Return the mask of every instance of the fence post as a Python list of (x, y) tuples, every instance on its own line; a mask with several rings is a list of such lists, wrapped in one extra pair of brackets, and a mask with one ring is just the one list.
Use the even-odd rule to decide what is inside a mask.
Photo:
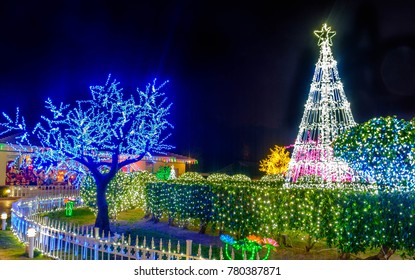
[(98, 227), (94, 227), (94, 237), (95, 239), (99, 239), (99, 228)]
[(9, 188), (7, 192), (8, 192), (8, 197), (14, 197), (15, 196), (14, 193), (14, 186), (12, 185), (13, 186), (9, 186)]
[(7, 224), (6, 221), (7, 217), (7, 213), (5, 212), (4, 211), (1, 215), (2, 224), (1, 229), (3, 231), (7, 230), (6, 229)]
[(192, 240), (186, 240), (186, 260), (189, 260), (193, 258), (191, 258), (192, 256)]
[(34, 238), (36, 234), (36, 230), (33, 228), (29, 228), (27, 232), (28, 239), (29, 239), (28, 256), (29, 258), (33, 258), (34, 256)]
[(98, 248), (99, 250), (99, 245), (96, 240), (95, 242), (94, 240), (94, 248), (93, 246), (94, 250), (94, 260), (99, 260), (98, 253), (99, 253)]

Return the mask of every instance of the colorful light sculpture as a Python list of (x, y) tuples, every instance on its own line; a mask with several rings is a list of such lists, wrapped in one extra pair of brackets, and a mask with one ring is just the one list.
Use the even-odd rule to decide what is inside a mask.
[(321, 30), (313, 32), (319, 39), (318, 44), (320, 47), (320, 55), (315, 70), (304, 112), (294, 146), (286, 177), (286, 181), (291, 182), (296, 182), (299, 177), (306, 175), (316, 175), (321, 177), (325, 181), (337, 182), (342, 181), (352, 181), (355, 176), (353, 171), (344, 160), (333, 157), (332, 143), (338, 135), (347, 129), (356, 125), (351, 112), (350, 105), (346, 98), (337, 68), (337, 62), (334, 60), (330, 46), (332, 45), (332, 38), (336, 33), (324, 23)]
[(225, 257), (229, 260), (233, 259), (229, 252), (229, 246), (231, 246), (235, 249), (241, 251), (242, 256), (248, 253), (248, 259), (253, 260), (258, 252), (265, 247), (267, 251), (266, 255), (261, 259), (264, 260), (268, 259), (270, 254), (271, 249), (279, 246), (279, 244), (274, 240), (270, 238), (262, 238), (258, 236), (254, 235), (250, 235), (245, 238), (238, 240), (236, 240), (231, 236), (224, 234), (220, 236), (221, 241), (225, 244)]
[(74, 198), (70, 197), (71, 198), (66, 198), (64, 199), (65, 209), (65, 213), (67, 217), (71, 217), (73, 213), (73, 210), (74, 204), (76, 200)]

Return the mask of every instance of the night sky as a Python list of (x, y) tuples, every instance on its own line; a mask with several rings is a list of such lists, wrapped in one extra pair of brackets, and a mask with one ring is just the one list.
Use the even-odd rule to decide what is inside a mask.
[(169, 79), (165, 92), (173, 104), (170, 120), (175, 127), (169, 142), (176, 147), (173, 152), (199, 159), (199, 164), (195, 170), (203, 172), (219, 171), (228, 165), (239, 161), (256, 163), (267, 155), (271, 146), (292, 144), (295, 140), (319, 51), (313, 32), (326, 22), (338, 33), (333, 40), (333, 52), (355, 120), (360, 123), (378, 116), (395, 115), (407, 119), (415, 117), (415, 5), (406, 1), (345, 1), (283, 1), (252, 1), (248, 3), (224, 1), (80, 1), (1, 1), (0, 6), (0, 110), (13, 116), (17, 106), (31, 125), (37, 122), (46, 111), (43, 107), (45, 99), (49, 96), (56, 102), (72, 103), (76, 100), (90, 98), (89, 86), (104, 84), (109, 73), (120, 82), (126, 93), (134, 92), (136, 87), (143, 88), (156, 77), (160, 83)]

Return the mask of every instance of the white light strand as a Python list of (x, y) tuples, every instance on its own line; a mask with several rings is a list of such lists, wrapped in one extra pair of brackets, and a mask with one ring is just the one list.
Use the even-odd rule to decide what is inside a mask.
[(351, 112), (350, 105), (346, 98), (337, 68), (337, 63), (333, 58), (331, 47), (331, 38), (336, 34), (325, 23), (321, 30), (314, 33), (319, 37), (320, 55), (315, 70), (304, 112), (295, 143), (286, 178), (287, 182), (296, 182), (300, 176), (318, 175), (325, 181), (330, 181), (334, 182), (343, 181), (350, 181), (354, 180), (354, 173), (345, 161), (334, 157), (331, 145), (336, 136), (347, 129), (356, 125)]

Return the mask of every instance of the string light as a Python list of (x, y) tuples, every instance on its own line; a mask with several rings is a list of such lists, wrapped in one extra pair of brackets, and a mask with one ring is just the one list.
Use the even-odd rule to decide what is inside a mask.
[(179, 176), (178, 180), (181, 181), (187, 181), (196, 182), (205, 181), (205, 178), (200, 174), (196, 172), (186, 172)]
[(241, 174), (236, 174), (231, 176), (231, 180), (241, 182), (247, 182), (251, 181), (251, 177), (250, 179), (247, 175)]
[(286, 149), (285, 147), (281, 147), (277, 145), (275, 145), (273, 149), (271, 147), (270, 152), (266, 159), (260, 161), (260, 166), (259, 170), (264, 172), (268, 175), (277, 174), (284, 174), (287, 172), (290, 159), (289, 153)]
[(354, 182), (332, 182), (322, 189), (320, 184), (309, 181), (302, 183), (295, 183), (295, 187), (287, 187), (284, 181), (236, 181), (228, 180), (176, 180), (146, 184), (146, 202), (152, 213), (156, 213), (160, 217), (171, 217), (180, 225), (203, 221), (211, 226), (212, 230), (218, 229), (222, 232), (234, 236), (233, 240), (241, 239), (252, 234), (276, 238), (281, 234), (298, 234), (308, 241), (309, 250), (315, 242), (322, 241), (344, 253), (357, 253), (364, 252), (369, 248), (379, 248), (384, 245), (411, 255), (415, 252), (413, 238), (415, 234), (415, 225), (413, 221), (415, 210), (415, 194), (409, 191), (399, 190), (380, 190), (378, 186)]
[(414, 122), (396, 118), (396, 116), (374, 118), (362, 124), (356, 126), (346, 131), (334, 141), (333, 146), (335, 155), (347, 161), (349, 165), (359, 172), (361, 178), (365, 178), (370, 182), (391, 188), (413, 188), (415, 185), (415, 131)]
[[(109, 183), (106, 193), (110, 217), (115, 220), (118, 214), (123, 211), (137, 208), (146, 209), (145, 185), (151, 182), (156, 182), (158, 181), (155, 175), (145, 171), (141, 171), (126, 173), (120, 171)], [(87, 176), (80, 185), (80, 195), (83, 200), (85, 205), (93, 212), (97, 214), (98, 210), (96, 202), (96, 185), (94, 180), (91, 176)]]
[(284, 181), (285, 179), (285, 175), (283, 174), (269, 174), (271, 175), (266, 175), (262, 176), (260, 180), (263, 181)]
[(350, 109), (350, 105), (346, 98), (337, 68), (337, 63), (334, 59), (331, 51), (332, 37), (336, 34), (325, 23), (321, 30), (313, 32), (319, 39), (318, 44), (320, 47), (320, 55), (315, 70), (308, 97), (291, 158), (288, 169), (286, 180), (289, 182), (296, 182), (299, 177), (306, 175), (316, 175), (322, 177), (324, 181), (349, 181), (354, 180), (354, 173), (344, 160), (334, 157), (331, 145), (337, 135), (349, 128), (355, 126), (355, 122)]
[(218, 182), (228, 180), (232, 179), (230, 178), (232, 177), (228, 175), (223, 173), (212, 173), (207, 177), (207, 181), (212, 182)]

